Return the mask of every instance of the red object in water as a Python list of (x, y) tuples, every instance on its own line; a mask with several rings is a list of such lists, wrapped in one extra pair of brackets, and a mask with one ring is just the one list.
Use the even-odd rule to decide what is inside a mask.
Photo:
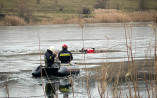
[(87, 51), (87, 53), (94, 53), (94, 50), (90, 48), (88, 48)]

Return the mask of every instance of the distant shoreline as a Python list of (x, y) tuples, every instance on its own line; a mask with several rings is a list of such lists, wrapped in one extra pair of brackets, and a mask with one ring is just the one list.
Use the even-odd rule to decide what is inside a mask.
[(17, 26), (34, 25), (44, 25), (61, 24), (78, 24), (95, 23), (116, 23), (133, 22), (157, 22), (157, 11), (155, 10), (143, 11), (125, 12), (119, 10), (113, 9), (98, 9), (94, 10), (91, 16), (91, 17), (82, 18), (76, 17), (69, 17), (67, 18), (61, 17), (45, 18), (40, 21), (37, 22), (32, 19), (31, 18), (29, 22), (26, 22), (24, 19), (17, 16), (5, 16), (2, 20), (1, 18), (0, 26)]

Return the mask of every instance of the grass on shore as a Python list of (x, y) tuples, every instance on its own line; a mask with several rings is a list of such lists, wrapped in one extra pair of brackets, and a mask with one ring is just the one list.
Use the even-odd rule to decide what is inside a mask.
[(91, 17), (84, 18), (80, 18), (76, 16), (70, 18), (62, 17), (43, 18), (43, 20), (39, 22), (36, 23), (36, 22), (31, 21), (28, 23), (25, 22), (24, 19), (20, 18), (16, 16), (8, 16), (3, 19), (0, 24), (1, 25), (14, 25), (12, 26), (21, 25), (42, 25), (59, 24), (77, 24), (81, 21), (80, 20), (84, 22), (85, 23), (109, 23), (126, 22), (151, 22), (156, 21), (157, 15), (157, 11), (153, 10), (147, 11), (139, 11), (129, 12), (125, 12), (120, 10), (112, 9), (95, 9), (92, 13)]

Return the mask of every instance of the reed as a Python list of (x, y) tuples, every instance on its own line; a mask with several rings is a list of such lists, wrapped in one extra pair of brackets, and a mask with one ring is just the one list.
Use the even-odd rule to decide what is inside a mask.
[[(154, 52), (154, 57), (156, 57), (156, 49), (153, 50), (155, 51), (152, 51), (152, 46), (150, 45), (152, 41), (154, 41), (155, 43), (153, 43), (155, 49), (156, 47), (156, 32), (155, 26), (151, 27), (153, 28), (153, 34), (148, 44), (146, 48), (145, 55), (145, 60), (139, 62), (134, 60), (134, 55), (136, 55), (136, 47), (134, 49), (133, 45), (135, 44), (136, 45), (136, 43), (133, 43), (132, 30), (132, 25), (126, 25), (124, 21), (124, 34), (126, 42), (126, 50), (128, 62), (127, 61), (124, 65), (124, 62), (120, 62), (120, 66), (118, 66), (118, 63), (112, 65), (112, 64), (108, 62), (107, 59), (105, 59), (102, 60), (106, 60), (106, 63), (103, 63), (104, 61), (102, 63), (102, 66), (99, 68), (95, 68), (95, 70), (94, 71), (98, 73), (98, 78), (96, 75), (95, 79), (96, 79), (99, 81), (98, 86), (98, 93), (100, 96), (100, 98), (110, 97), (104, 92), (108, 92), (107, 85), (112, 85), (112, 97), (124, 98), (124, 97), (131, 98), (139, 98), (146, 97), (150, 98), (153, 97), (155, 98), (156, 96), (156, 87), (157, 89), (156, 83), (152, 82), (155, 80), (156, 81), (157, 80), (156, 73), (156, 60), (154, 61), (148, 58), (150, 57), (152, 58), (151, 56), (152, 52)], [(141, 80), (145, 82), (146, 94), (147, 92), (146, 96), (141, 94), (141, 88), (138, 86), (140, 85), (139, 82)], [(121, 82), (125, 82), (128, 86), (128, 93), (123, 93), (123, 89), (121, 85)], [(91, 68), (87, 71), (92, 71)], [(106, 55), (106, 57), (107, 58), (107, 53), (105, 53)], [(152, 37), (153, 37), (154, 40), (152, 40)], [(135, 53), (132, 52), (135, 50)], [(142, 71), (143, 70), (142, 74), (140, 71)], [(87, 83), (87, 87), (89, 86)], [(108, 37), (105, 38), (109, 39)], [(90, 77), (87, 78), (90, 79)], [(104, 45), (107, 46), (109, 45)], [(116, 71), (117, 73), (114, 72)], [(147, 72), (148, 70), (148, 74)]]
[(154, 17), (152, 16), (157, 16), (157, 11), (153, 10), (147, 11), (139, 11), (129, 12), (125, 12), (120, 10), (112, 9), (96, 9), (95, 11), (94, 9), (93, 15), (94, 13), (93, 17), (93, 21), (96, 22), (103, 22), (101, 23), (106, 22), (125, 22), (123, 21), (128, 22), (133, 22), (131, 21), (136, 22), (149, 22), (154, 20)]
[[(155, 58), (154, 63), (156, 78), (155, 76), (156, 81), (156, 85), (155, 90), (157, 93), (157, 51), (156, 53), (157, 49), (157, 34), (156, 29), (157, 25), (156, 22), (152, 25), (150, 25), (152, 28), (154, 32), (154, 41), (155, 39), (154, 48), (154, 56)], [(156, 95), (157, 97), (157, 94)]]
[(8, 83), (7, 85), (8, 80), (7, 82), (6, 83), (5, 82), (6, 90), (8, 97), (9, 98), (9, 94)]
[(93, 15), (94, 13), (93, 18), (94, 22), (103, 22), (101, 23), (106, 22), (122, 22), (124, 20), (129, 21), (129, 20), (126, 13), (123, 13), (122, 11), (111, 9), (105, 10), (107, 9), (96, 9), (95, 11), (94, 9)]
[[(86, 67), (86, 60), (85, 53), (83, 53), (84, 57), (85, 70), (86, 69), (87, 69), (86, 72), (86, 80), (87, 88), (88, 98), (91, 98), (90, 90), (89, 83), (89, 72), (88, 74), (89, 71)], [(79, 25), (81, 29), (82, 34), (82, 38), (83, 48), (85, 48), (84, 39), (84, 21), (80, 20)]]
[[(132, 75), (134, 75), (134, 79), (131, 75), (131, 78), (133, 83), (135, 93), (135, 97), (137, 97), (136, 93), (138, 92), (138, 84), (137, 74), (135, 65), (134, 61), (133, 57), (134, 59), (133, 55), (132, 50), (132, 28), (129, 33), (128, 31), (128, 34), (127, 33), (125, 29), (126, 44), (127, 52), (128, 56), (128, 60), (132, 59), (131, 60), (131, 63), (129, 63), (129, 69), (130, 67), (129, 72), (130, 74), (131, 70), (133, 70), (133, 74)], [(125, 22), (124, 24), (124, 28), (127, 28), (125, 26)], [(127, 38), (129, 38), (129, 41), (127, 41), (128, 39)], [(138, 93), (138, 97), (139, 97), (139, 93)], [(128, 37), (126, 36), (128, 35)]]
[[(38, 37), (39, 47), (40, 59), (40, 68), (42, 67), (41, 60), (42, 62), (41, 58), (41, 54), (40, 43), (40, 36), (39, 27), (38, 30)], [(45, 98), (46, 98), (46, 94), (44, 89), (45, 87), (44, 86), (44, 82), (42, 73), (42, 69), (41, 71), (41, 77), (43, 90)], [(46, 72), (45, 69), (44, 71)]]
[[(128, 98), (133, 98), (131, 97), (138, 98), (144, 97), (144, 95), (141, 95), (140, 92), (139, 82), (138, 84), (140, 78), (141, 79), (144, 81), (145, 81), (147, 96), (148, 98), (155, 97), (156, 97), (156, 90), (155, 90), (157, 87), (154, 87), (155, 84), (157, 84), (153, 82), (154, 78), (156, 81), (156, 77), (153, 78), (153, 76), (156, 76), (156, 73), (153, 73), (155, 71), (151, 70), (149, 70), (152, 71), (152, 73), (145, 73), (145, 72), (142, 74), (138, 73), (139, 70), (143, 70), (144, 71), (149, 69), (147, 68), (149, 68), (153, 67), (153, 61), (146, 58), (147, 59), (139, 63), (135, 62), (134, 58), (132, 44), (133, 46), (132, 31), (131, 24), (128, 29), (128, 26), (127, 28), (124, 21), (124, 25), (126, 44), (127, 53), (128, 57), (127, 57), (129, 62), (124, 65), (126, 66), (121, 65), (120, 68), (116, 68), (117, 64), (113, 66), (111, 64), (111, 69), (106, 68), (105, 65), (101, 65), (105, 67), (100, 68), (104, 71), (100, 71), (98, 71), (99, 73), (101, 72), (101, 75), (104, 76), (105, 76), (106, 71), (103, 70), (106, 69), (105, 70), (107, 69), (109, 74), (110, 71), (113, 75), (110, 74), (109, 75), (110, 79), (109, 78), (105, 80), (102, 76), (101, 83), (101, 90), (99, 85), (98, 90), (98, 92), (101, 98), (104, 98), (102, 92), (106, 90), (107, 90), (105, 85), (108, 83), (108, 80), (114, 80), (112, 81), (114, 82), (109, 82), (112, 86), (113, 95), (112, 96), (114, 97), (123, 98), (124, 96)], [(123, 81), (123, 76), (125, 80), (125, 81), (128, 85), (128, 94), (125, 95), (123, 92), (122, 94), (121, 81)], [(148, 55), (150, 51), (150, 55), (151, 53), (151, 48), (149, 44), (148, 46), (146, 55)], [(113, 74), (115, 70), (116, 70), (117, 74)], [(155, 44), (156, 42), (156, 38), (154, 36), (155, 40)], [(156, 64), (154, 64), (154, 68), (155, 68)], [(128, 73), (126, 70), (128, 67)], [(107, 63), (109, 62), (106, 62), (107, 66), (108, 65)], [(156, 45), (154, 45), (155, 47), (156, 48)], [(109, 96), (104, 96), (107, 97)], [(156, 49), (154, 50), (156, 51)], [(154, 53), (156, 54), (156, 52)], [(155, 29), (154, 30), (155, 32)]]
[[(110, 67), (111, 66), (107, 63), (108, 61), (108, 59), (105, 60), (107, 61), (104, 61), (104, 58), (102, 62), (107, 62), (105, 64), (103, 63), (100, 71), (101, 72), (100, 76), (101, 77), (97, 79), (101, 81), (100, 83), (100, 87), (98, 87), (99, 94), (101, 98), (104, 98), (106, 96), (105, 93), (107, 91), (107, 87), (108, 83), (107, 82), (108, 74), (108, 70)], [(109, 37), (105, 35), (103, 36), (107, 39), (107, 43), (106, 47), (109, 48)], [(106, 52), (106, 59), (108, 56), (108, 55)], [(102, 55), (105, 57), (105, 54)], [(100, 88), (101, 88), (101, 89), (100, 90)], [(108, 96), (108, 95), (107, 94), (107, 96)]]
[(6, 16), (0, 23), (1, 26), (20, 26), (27, 25), (25, 21), (23, 21), (25, 20), (21, 18), (16, 16)]

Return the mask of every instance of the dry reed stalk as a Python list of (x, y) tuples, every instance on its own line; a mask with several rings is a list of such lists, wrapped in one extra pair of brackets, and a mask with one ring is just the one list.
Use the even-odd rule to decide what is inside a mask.
[(119, 93), (119, 98), (123, 97), (122, 96), (122, 92), (121, 91), (122, 89), (120, 84), (119, 89), (120, 92)]
[[(125, 22), (124, 24), (125, 31), (126, 45), (127, 49), (128, 61), (131, 59), (131, 63), (129, 63), (129, 67), (128, 72), (126, 76), (127, 78), (127, 76), (131, 76), (131, 78), (133, 85), (135, 94), (134, 97), (140, 97), (138, 86), (138, 79), (136, 70), (134, 61), (133, 57), (132, 48), (132, 28), (130, 33), (129, 31), (128, 34), (128, 38), (127, 35), (127, 31), (125, 26)], [(131, 75), (132, 70), (133, 70), (133, 74)], [(129, 43), (128, 43), (127, 39), (128, 40), (129, 37)], [(138, 96), (136, 95), (138, 92)]]
[(150, 82), (151, 94), (152, 92), (151, 96), (152, 94), (152, 98), (157, 98), (155, 97), (156, 95), (156, 86), (155, 82), (151, 81), (153, 82)]
[(129, 83), (128, 82), (129, 94), (129, 98), (132, 98), (132, 92), (131, 94), (132, 91)]
[[(138, 89), (138, 77), (137, 77), (137, 72), (136, 72), (135, 63), (134, 63), (134, 59), (133, 59), (133, 52), (132, 52), (132, 28), (131, 28), (131, 32), (130, 32), (131, 33), (129, 38), (130, 39), (130, 48), (129, 49), (130, 49), (130, 54), (131, 54), (131, 61), (133, 66), (134, 76), (135, 78), (134, 78), (135, 79), (135, 82), (134, 83), (136, 84), (134, 85), (135, 86), (135, 89), (134, 90), (135, 90), (135, 96), (136, 96), (136, 91), (138, 93), (138, 97), (140, 97), (140, 95), (139, 95), (139, 89)], [(131, 26), (132, 27), (132, 26)]]
[[(139, 91), (137, 83), (138, 83), (137, 78), (136, 71), (134, 71), (135, 79), (135, 81), (132, 80), (134, 86), (135, 94), (135, 98), (136, 96), (136, 90), (138, 93), (138, 97), (141, 97), (139, 93)], [(145, 80), (145, 81), (148, 94), (148, 97), (150, 97), (150, 91), (148, 89), (148, 85), (146, 81), (146, 77)], [(129, 53), (131, 53), (131, 57), (132, 63), (134, 67), (135, 70), (135, 66), (133, 60), (132, 52)], [(156, 68), (156, 63), (155, 65), (156, 61), (156, 48), (155, 50), (155, 54), (154, 52), (155, 56), (155, 61), (154, 65)], [(146, 59), (146, 64), (149, 64), (151, 67), (151, 62)], [(155, 38), (156, 36), (156, 30), (154, 26), (153, 28), (155, 33)], [(132, 49), (133, 48), (129, 47), (129, 51), (132, 51)], [(156, 47), (156, 37), (155, 39), (155, 49)], [(152, 79), (150, 75), (149, 73), (149, 79)], [(150, 44), (149, 47), (147, 48), (150, 48)], [(127, 37), (126, 36), (126, 38), (127, 38)], [(148, 53), (148, 50), (147, 51)], [(150, 53), (151, 55), (151, 52)], [(146, 57), (147, 59), (147, 56)], [(144, 69), (144, 66), (143, 67)], [(152, 89), (152, 91), (153, 91), (153, 90)]]
[[(150, 82), (150, 90), (148, 89), (148, 87), (147, 87), (147, 92), (148, 92), (149, 98), (151, 97), (151, 95), (152, 95), (153, 98), (155, 98), (155, 94), (154, 93), (156, 93), (156, 91), (154, 91), (153, 87), (154, 88), (154, 83), (152, 81)], [(156, 80), (156, 77), (153, 77), (153, 74), (149, 74), (149, 80), (154, 80), (155, 79)], [(152, 67), (151, 64), (153, 61), (152, 60), (147, 60), (146, 63), (148, 63), (149, 67)], [(151, 57), (151, 47), (149, 43), (148, 50), (147, 51), (149, 50), (150, 51), (150, 57), (153, 58)], [(145, 80), (146, 81), (146, 86), (149, 86), (148, 84), (148, 81), (147, 80)], [(148, 25), (151, 26), (151, 27), (153, 29), (154, 27), (153, 25)], [(153, 36), (151, 39), (153, 39), (153, 38), (155, 34), (152, 34)], [(157, 68), (155, 67), (156, 66), (154, 61), (154, 67)], [(153, 72), (155, 71), (153, 69), (151, 70)], [(155, 41), (154, 45), (157, 42)], [(155, 31), (155, 30), (152, 30)], [(156, 53), (153, 53), (156, 54)], [(154, 73), (154, 74), (156, 74)], [(156, 24), (156, 23), (155, 23)], [(156, 37), (156, 36), (155, 36)], [(156, 39), (156, 38), (155, 38)], [(150, 41), (151, 42), (151, 41)], [(155, 46), (156, 46), (156, 45)], [(150, 49), (150, 50), (149, 50)], [(155, 75), (154, 75), (155, 76)], [(152, 94), (151, 94), (152, 93)]]
[[(152, 58), (151, 53), (151, 40), (150, 40), (147, 48), (145, 53), (145, 57), (146, 61), (144, 65), (143, 66), (143, 70), (145, 66), (145, 64), (148, 64), (148, 67), (152, 67), (151, 64), (152, 61), (147, 59), (149, 58), (148, 57), (150, 53), (150, 58)], [(149, 80), (152, 80), (153, 78), (151, 73), (149, 73)], [(153, 68), (151, 71), (153, 72)], [(152, 38), (151, 37), (151, 39), (152, 39)]]
[(120, 82), (122, 78), (120, 77), (122, 73), (121, 74), (122, 70), (122, 66), (120, 66), (119, 73), (118, 71), (115, 77), (113, 77), (114, 83), (113, 81), (112, 85), (113, 97), (115, 98), (116, 97), (120, 98), (118, 97), (122, 97), (122, 95), (121, 90), (122, 90), (120, 85), (118, 85), (122, 82)]
[[(72, 92), (73, 93), (73, 98), (74, 98), (74, 88), (73, 88), (72, 74), (71, 74), (71, 70), (70, 70), (70, 82), (71, 82)], [(70, 57), (70, 61), (71, 61), (71, 57)], [(70, 68), (70, 69), (72, 69)], [(70, 67), (71, 67), (71, 66)]]
[[(152, 98), (153, 96), (155, 97), (153, 93), (155, 92), (153, 92), (153, 88), (154, 88), (154, 83), (151, 81), (150, 84), (148, 82), (146, 78), (146, 74), (144, 74), (144, 80), (146, 85), (147, 93), (148, 93), (148, 98), (151, 98), (151, 92), (152, 92)], [(148, 64), (149, 67), (153, 67), (151, 66), (152, 60), (148, 60), (148, 53), (150, 52), (150, 57), (153, 58), (151, 57), (151, 45), (150, 44), (151, 44), (151, 40), (150, 41), (146, 51), (147, 50), (146, 53), (147, 55), (145, 57), (146, 58), (146, 64)], [(153, 75), (152, 73), (149, 73), (149, 80), (154, 80)], [(151, 70), (153, 72), (153, 69)], [(151, 27), (153, 26), (150, 25)], [(151, 87), (149, 88), (149, 87)], [(154, 35), (154, 34), (153, 34)], [(151, 39), (152, 39), (152, 38)], [(150, 85), (150, 86), (149, 86)]]
[(157, 90), (157, 53), (156, 55), (157, 48), (156, 50), (157, 46), (157, 40), (156, 27), (156, 23), (155, 23), (151, 25), (148, 25), (153, 29), (154, 33), (154, 38), (155, 36), (154, 41), (155, 39), (154, 48), (154, 58), (155, 56), (154, 64), (156, 77), (155, 78), (156, 82), (155, 85), (156, 83), (155, 92), (155, 96), (157, 96), (157, 92), (156, 94)]
[(7, 82), (5, 83), (7, 94), (8, 94), (8, 98), (9, 98), (9, 91), (8, 87)]
[[(156, 27), (156, 22), (153, 27), (154, 32), (155, 36), (155, 46), (154, 44), (155, 48), (154, 46), (155, 50), (154, 48), (155, 52), (154, 53), (155, 57), (155, 61), (154, 62), (156, 63), (154, 63), (156, 75), (156, 92), (157, 92), (157, 52), (156, 54), (157, 48), (156, 50), (157, 46), (157, 40)], [(157, 93), (156, 93), (156, 97), (157, 97)]]
[(148, 82), (146, 79), (146, 77), (144, 77), (144, 80), (145, 82), (148, 95), (148, 98), (150, 98), (150, 94)]
[(100, 98), (103, 98), (100, 90), (100, 87), (98, 85), (98, 92), (100, 96)]
[(118, 96), (118, 83), (119, 79), (116, 75), (115, 80), (112, 85), (113, 95), (114, 98)]
[[(148, 98), (150, 98), (150, 94), (148, 81), (147, 81), (146, 77), (146, 73), (144, 73), (144, 79), (147, 91), (148, 95)], [(150, 78), (151, 76), (150, 75), (152, 74), (149, 74), (149, 80), (152, 80)], [(144, 69), (144, 65), (143, 64), (143, 69)], [(143, 70), (143, 71), (144, 71), (144, 70)]]
[[(102, 65), (101, 73), (102, 72), (100, 79), (99, 77), (99, 80), (101, 80), (101, 84), (100, 85), (102, 86), (99, 87), (98, 88), (99, 94), (101, 98), (104, 98), (105, 97), (105, 93), (107, 86), (107, 82), (108, 74), (107, 74), (109, 66), (103, 67), (106, 65)], [(99, 88), (101, 87), (101, 89)]]
[[(83, 32), (84, 28), (84, 21), (82, 20), (80, 20), (79, 25), (81, 28), (82, 32), (82, 36), (83, 48), (83, 50), (85, 46), (84, 43), (84, 35), (83, 37), (84, 33), (84, 30)], [(88, 98), (91, 98), (89, 85), (89, 81), (88, 83), (89, 79), (88, 70), (86, 70), (86, 80), (87, 84), (86, 82), (87, 86)], [(85, 69), (87, 69), (86, 65), (86, 61), (85, 54), (83, 51), (84, 59)]]
[[(107, 61), (108, 63), (107, 59), (106, 59), (106, 61), (105, 66), (104, 63), (102, 65), (101, 71), (101, 75), (100, 78), (97, 78), (101, 80), (101, 84), (100, 88), (101, 86), (101, 92), (99, 86), (98, 88), (99, 94), (101, 98), (104, 98), (106, 96), (105, 93), (107, 86), (108, 70), (108, 67), (109, 69), (110, 65), (108, 65)], [(105, 38), (108, 40), (107, 44), (107, 48), (108, 47), (109, 39), (105, 34)], [(106, 52), (106, 57), (107, 58), (107, 54)], [(103, 60), (102, 62), (104, 62), (104, 59)], [(104, 57), (104, 54), (103, 55)]]
[[(74, 91), (73, 84), (71, 71), (70, 72), (70, 80), (72, 88), (73, 98), (75, 98), (74, 95)], [(71, 66), (70, 65), (70, 67), (71, 67)]]
[(126, 45), (127, 50), (128, 62), (128, 72), (125, 76), (125, 77), (132, 76), (131, 73), (131, 65), (129, 61), (130, 56), (128, 46), (128, 39), (127, 34), (126, 25), (124, 21), (124, 27), (125, 33)]
[[(42, 67), (41, 60), (41, 55), (40, 42), (40, 38), (39, 27), (38, 30), (38, 37), (39, 47), (40, 59), (40, 69)], [(42, 68), (41, 70), (41, 77), (43, 90), (45, 98), (46, 98), (46, 94), (44, 88), (45, 88), (44, 85), (43, 77), (42, 72)]]

